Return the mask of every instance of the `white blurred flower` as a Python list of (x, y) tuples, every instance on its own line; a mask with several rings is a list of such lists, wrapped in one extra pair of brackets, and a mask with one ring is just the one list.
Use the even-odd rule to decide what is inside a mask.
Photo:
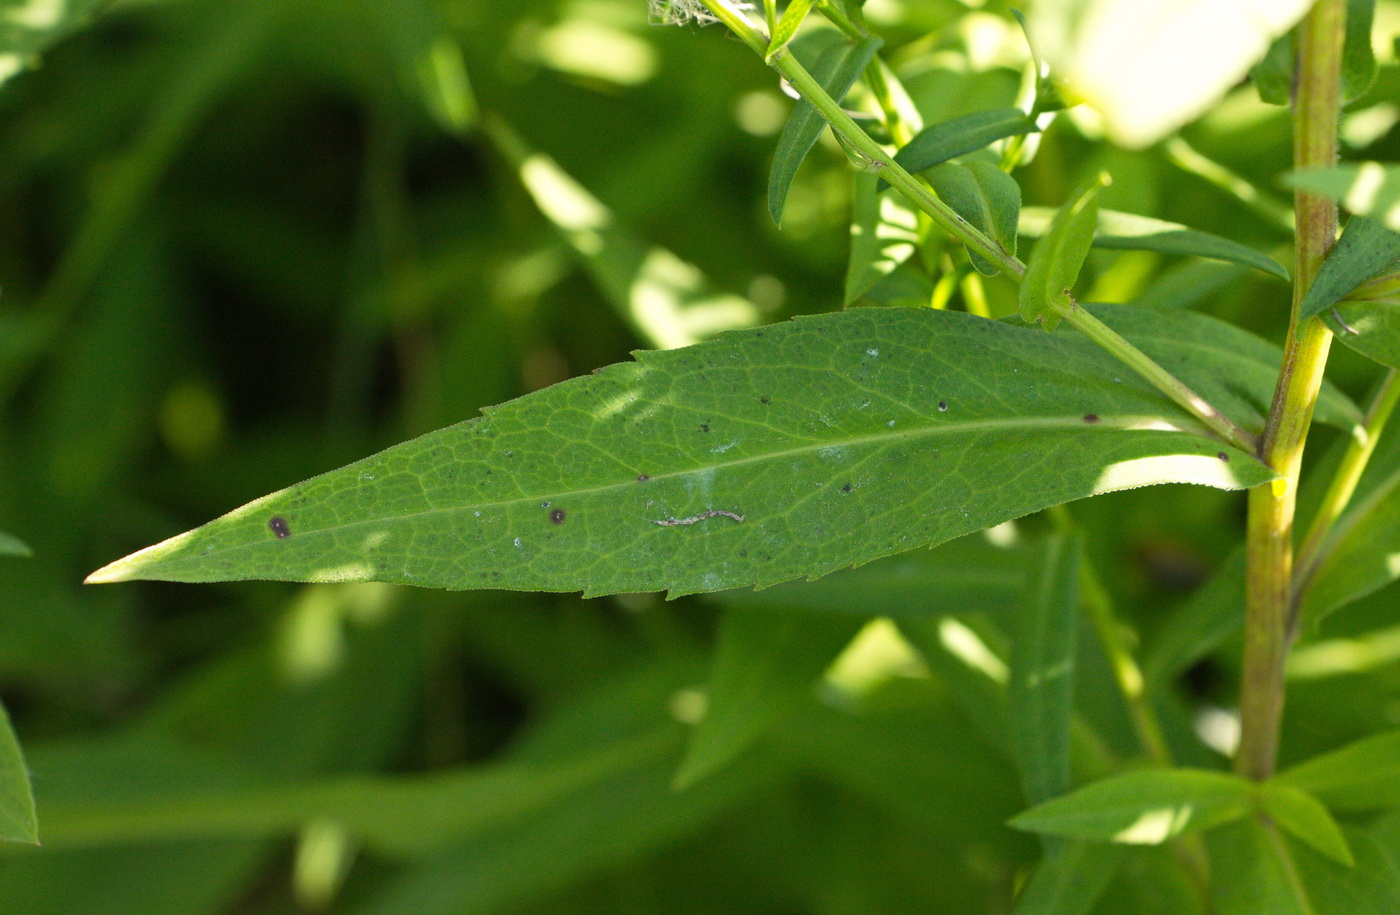
[[(692, 21), (702, 24), (716, 21), (716, 17), (710, 12), (700, 0), (647, 0), (652, 21), (662, 24), (684, 24)], [(752, 2), (735, 2), (731, 0), (730, 6), (743, 10), (754, 9)]]

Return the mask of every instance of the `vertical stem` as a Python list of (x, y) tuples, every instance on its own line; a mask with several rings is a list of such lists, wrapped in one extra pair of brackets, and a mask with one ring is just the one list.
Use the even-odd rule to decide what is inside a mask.
[[(1284, 666), (1288, 645), (1293, 528), (1297, 485), (1303, 450), (1326, 363), (1332, 333), (1316, 317), (1299, 326), (1299, 305), (1336, 238), (1337, 208), (1330, 200), (1300, 190), (1295, 196), (1297, 236), (1293, 299), (1284, 359), (1261, 448), (1261, 456), (1282, 478), (1250, 492), (1247, 537), (1246, 617), (1244, 663), (1240, 703), (1242, 737), (1234, 768), (1240, 775), (1263, 780), (1274, 772), (1284, 698)], [(1341, 53), (1346, 0), (1318, 0), (1302, 23), (1299, 34), (1298, 72), (1294, 103), (1294, 167), (1303, 168), (1333, 165), (1337, 156)]]

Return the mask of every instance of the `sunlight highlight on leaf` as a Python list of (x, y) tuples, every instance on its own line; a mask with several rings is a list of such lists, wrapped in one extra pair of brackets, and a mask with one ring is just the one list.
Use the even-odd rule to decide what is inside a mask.
[(1167, 807), (1143, 812), (1134, 823), (1113, 836), (1113, 841), (1128, 844), (1143, 844), (1152, 845), (1159, 844), (1179, 834), (1189, 821), (1192, 813), (1192, 805), (1186, 804), (1176, 807)]

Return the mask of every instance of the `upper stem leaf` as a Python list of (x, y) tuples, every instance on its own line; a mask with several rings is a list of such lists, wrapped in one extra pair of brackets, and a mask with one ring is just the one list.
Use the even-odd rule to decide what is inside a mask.
[(1092, 244), (1097, 223), (1099, 189), (1106, 183), (1107, 175), (1100, 173), (1080, 188), (1058, 212), (1045, 236), (1034, 248), (1020, 288), (1019, 309), (1024, 320), (1042, 323), (1046, 331), (1053, 330), (1059, 319), (1058, 311), (1069, 306), (1071, 288), (1076, 280)]

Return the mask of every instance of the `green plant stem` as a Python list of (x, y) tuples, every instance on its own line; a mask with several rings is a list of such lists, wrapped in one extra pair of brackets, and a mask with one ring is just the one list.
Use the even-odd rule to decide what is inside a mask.
[[(1297, 239), (1292, 308), (1283, 364), (1262, 443), (1261, 456), (1282, 478), (1250, 492), (1247, 532), (1246, 611), (1244, 661), (1240, 703), (1242, 735), (1234, 767), (1239, 774), (1262, 781), (1274, 772), (1284, 698), (1284, 666), (1287, 653), (1293, 552), (1292, 544), (1297, 485), (1302, 456), (1332, 337), (1322, 320), (1311, 318), (1298, 330), (1301, 301), (1336, 238), (1337, 208), (1330, 200), (1300, 191), (1295, 196)], [(1333, 165), (1337, 157), (1341, 54), (1346, 0), (1318, 0), (1303, 22), (1298, 36), (1299, 56), (1294, 118), (1294, 167), (1303, 168)]]
[(1368, 408), (1363, 424), (1350, 439), (1327, 491), (1298, 552), (1294, 577), (1293, 612), (1295, 616), (1306, 584), (1322, 558), (1324, 545), (1340, 516), (1350, 502), (1362, 474), (1367, 466), (1382, 432), (1400, 400), (1400, 372), (1390, 369), (1376, 391)]
[[(792, 87), (821, 113), (852, 157), (857, 157), (865, 169), (881, 176), (938, 225), (970, 249), (990, 260), (1017, 282), (1025, 275), (1026, 265), (962, 217), (899, 164), (859, 126), (784, 47), (769, 56), (763, 37), (728, 0), (703, 0), (710, 11), (785, 78)], [(1109, 352), (1200, 421), (1225, 442), (1253, 452), (1257, 446), (1253, 437), (1136, 347), (1070, 300), (1069, 304), (1055, 306), (1061, 318)]]

